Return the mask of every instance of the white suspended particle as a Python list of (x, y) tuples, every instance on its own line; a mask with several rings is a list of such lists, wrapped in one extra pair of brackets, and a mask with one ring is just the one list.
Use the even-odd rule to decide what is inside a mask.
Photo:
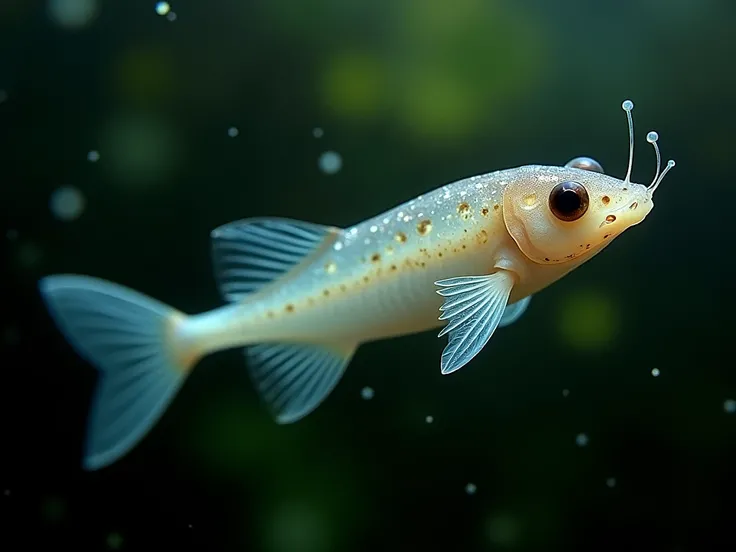
[(657, 368), (653, 368), (651, 371), (652, 376), (654, 377), (658, 377), (660, 374), (660, 370)]
[(171, 22), (176, 21), (177, 17), (177, 15), (175, 12), (171, 11), (166, 15), (167, 20)]
[(576, 442), (577, 446), (582, 447), (588, 446), (587, 445), (589, 441), (588, 437), (585, 433), (581, 433), (576, 436)]
[(427, 415), (425, 419), (425, 421), (428, 425), (429, 424), (433, 423), (434, 419), (432, 415)]
[(324, 134), (323, 128), (317, 127), (313, 129), (312, 133), (315, 139), (316, 138), (321, 138)]
[(169, 3), (161, 1), (156, 3), (155, 8), (156, 13), (161, 16), (165, 16), (170, 12), (171, 8)]
[(337, 242), (333, 245), (333, 249), (336, 251), (340, 251), (343, 247), (343, 243), (341, 242)]
[(87, 160), (90, 162), (94, 163), (100, 160), (100, 156), (99, 152), (95, 150), (92, 150), (88, 152), (87, 156)]
[(611, 477), (606, 480), (606, 485), (610, 488), (614, 488), (616, 485), (616, 479), (613, 477)]
[(86, 200), (80, 190), (71, 186), (64, 186), (54, 191), (51, 196), (49, 202), (50, 210), (57, 219), (65, 221), (71, 221), (77, 219), (83, 212), (86, 204)]
[(568, 397), (570, 392), (569, 389), (563, 389), (562, 392), (563, 398), (567, 398)]
[(729, 414), (731, 414), (736, 413), (736, 400), (730, 399), (728, 399), (724, 401), (723, 407), (725, 412)]
[(238, 136), (239, 135), (239, 131), (238, 128), (233, 126), (234, 127), (230, 127), (227, 132), (229, 137), (233, 138)]
[(378, 228), (376, 225), (372, 225), (370, 228), (370, 232), (373, 233), (377, 232)]
[(318, 164), (320, 170), (326, 174), (334, 174), (340, 171), (342, 164), (342, 158), (336, 151), (326, 151), (319, 157)]
[(374, 394), (374, 390), (370, 387), (366, 386), (361, 391), (361, 397), (365, 400), (369, 400), (373, 398)]
[(465, 490), (468, 495), (471, 495), (475, 494), (477, 490), (477, 486), (473, 483), (468, 483), (465, 488)]

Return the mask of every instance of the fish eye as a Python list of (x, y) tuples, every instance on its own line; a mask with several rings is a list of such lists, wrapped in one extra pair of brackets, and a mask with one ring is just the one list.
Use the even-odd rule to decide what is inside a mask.
[(558, 219), (568, 222), (574, 221), (579, 219), (584, 215), (588, 208), (589, 202), (589, 196), (587, 191), (584, 186), (577, 182), (571, 181), (565, 181), (557, 184), (552, 190), (549, 197), (549, 205), (552, 212)]
[(568, 162), (565, 166), (569, 168), (576, 168), (604, 174), (604, 170), (600, 163), (593, 159), (589, 157), (576, 157)]

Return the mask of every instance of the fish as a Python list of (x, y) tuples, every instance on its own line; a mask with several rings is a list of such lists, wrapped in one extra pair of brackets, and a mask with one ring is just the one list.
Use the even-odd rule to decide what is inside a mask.
[(82, 466), (89, 471), (109, 466), (132, 450), (158, 421), (201, 358), (225, 349), (242, 348), (252, 383), (277, 424), (296, 422), (316, 409), (335, 388), (360, 345), (440, 328), (439, 337), (448, 336), (439, 364), (442, 374), (455, 373), (482, 351), (498, 328), (509, 326), (522, 317), (534, 295), (602, 251), (625, 230), (642, 222), (653, 208), (653, 195), (674, 163), (671, 159), (662, 171), (657, 132), (648, 132), (647, 139), (656, 152), (656, 173), (649, 186), (630, 181), (634, 151), (633, 102), (626, 100), (622, 105), (627, 117), (629, 133), (628, 169), (624, 180), (606, 174), (598, 161), (580, 156), (561, 166), (528, 165), (465, 178), (436, 189), (353, 226), (345, 228), (279, 217), (250, 218), (225, 224), (210, 232), (215, 279), (225, 305), (206, 312), (190, 315), (122, 285), (89, 276), (70, 274), (47, 275), (39, 280), (39, 291), (52, 319), (70, 346), (100, 372), (89, 410)]

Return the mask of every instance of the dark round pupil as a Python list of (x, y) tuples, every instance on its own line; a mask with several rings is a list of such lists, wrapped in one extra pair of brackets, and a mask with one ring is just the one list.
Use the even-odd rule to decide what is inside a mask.
[(580, 209), (582, 202), (578, 193), (570, 189), (563, 189), (557, 196), (555, 201), (557, 209), (562, 213), (572, 213)]

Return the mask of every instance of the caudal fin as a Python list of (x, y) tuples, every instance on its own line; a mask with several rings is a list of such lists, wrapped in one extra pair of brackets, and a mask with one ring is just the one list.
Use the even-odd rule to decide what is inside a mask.
[(177, 338), (177, 326), (186, 318), (183, 314), (164, 304), (130, 289), (101, 279), (72, 275), (54, 275), (42, 279), (39, 284), (42, 295), (53, 318), (66, 339), (82, 357), (99, 369), (100, 375), (91, 405), (84, 463), (85, 469), (94, 470), (109, 465), (127, 453), (142, 439), (159, 419), (178, 390), (198, 357), (193, 350), (186, 350)]

